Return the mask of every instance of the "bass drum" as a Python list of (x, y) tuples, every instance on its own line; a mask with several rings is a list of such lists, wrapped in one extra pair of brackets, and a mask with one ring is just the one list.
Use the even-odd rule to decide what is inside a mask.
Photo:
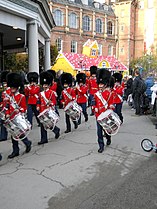
[(120, 127), (121, 123), (121, 122), (118, 115), (112, 110), (109, 109), (107, 110), (104, 112), (103, 112), (98, 116), (97, 121), (103, 128), (106, 132), (109, 135), (113, 135), (117, 134), (118, 131)]
[(38, 117), (40, 121), (43, 125), (45, 129), (49, 129), (53, 130), (56, 124), (59, 120), (59, 116), (58, 115), (55, 111), (55, 110), (50, 107), (46, 109), (38, 115)]
[(19, 141), (19, 140), (23, 140), (29, 133), (31, 129), (31, 125), (29, 121), (23, 116), (25, 115), (23, 115), (19, 113), (20, 114), (15, 115), (13, 119), (7, 118), (9, 119), (5, 120), (4, 126), (6, 127), (12, 136), (14, 140)]
[(76, 101), (72, 101), (67, 104), (67, 105), (64, 109), (65, 113), (68, 114), (73, 121), (78, 121), (80, 117), (80, 115), (82, 111), (82, 110), (81, 106), (78, 105)]

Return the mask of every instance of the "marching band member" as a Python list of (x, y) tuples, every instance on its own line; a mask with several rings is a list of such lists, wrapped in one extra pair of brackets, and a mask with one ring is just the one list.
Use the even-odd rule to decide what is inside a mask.
[[(6, 111), (6, 119), (8, 119), (9, 117), (10, 120), (14, 118), (14, 116), (20, 112), (23, 113), (25, 113), (27, 109), (26, 104), (26, 100), (24, 95), (19, 93), (19, 87), (23, 84), (21, 75), (18, 73), (9, 73), (7, 76), (7, 86), (11, 88), (10, 94), (9, 97), (8, 107)], [(17, 156), (19, 156), (19, 150), (18, 141), (15, 141), (12, 136), (11, 136), (13, 148), (13, 152), (8, 156), (9, 159), (13, 158)], [(25, 152), (27, 153), (30, 152), (31, 148), (31, 146), (32, 142), (26, 137), (21, 141), (25, 144), (26, 148)]]
[[(113, 102), (114, 93), (111, 90), (109, 86), (110, 84), (111, 73), (108, 70), (104, 69), (100, 69), (97, 73), (97, 81), (99, 88), (99, 89), (94, 95), (94, 103), (93, 107), (92, 107), (96, 117), (96, 120), (100, 114), (108, 109), (114, 109)], [(107, 145), (110, 145), (111, 143), (111, 136), (106, 133), (103, 129), (101, 125), (97, 122), (97, 131), (98, 141), (99, 147), (98, 152), (101, 153), (104, 151), (104, 145), (103, 132), (105, 132), (105, 134), (107, 141)]]
[(57, 107), (57, 101), (58, 97), (57, 92), (57, 82), (55, 81), (56, 79), (56, 72), (53, 70), (47, 70), (47, 72), (49, 72), (52, 76), (52, 82), (50, 87), (50, 91), (51, 89), (54, 93), (56, 97), (56, 108), (55, 106), (57, 114), (59, 115), (59, 113)]
[(122, 74), (118, 73), (114, 73), (113, 76), (115, 78), (115, 82), (113, 90), (115, 94), (114, 98), (115, 110), (114, 108), (115, 114), (116, 112), (119, 117), (122, 123), (123, 123), (122, 107), (123, 103), (124, 85), (123, 87), (121, 84), (122, 78)]
[[(85, 83), (86, 83), (86, 75), (84, 73), (80, 73), (76, 75), (76, 81), (78, 84), (77, 88), (76, 86), (77, 103), (82, 107), (82, 110), (85, 120), (86, 123), (88, 121), (87, 106), (87, 102), (88, 98), (87, 93), (88, 88)], [(81, 115), (80, 113), (80, 117), (78, 121), (78, 125), (81, 124)]]
[[(40, 73), (40, 83), (42, 86), (44, 91), (40, 92), (39, 97), (37, 104), (37, 109), (40, 113), (44, 111), (46, 109), (50, 107), (54, 108), (55, 110), (56, 101), (56, 97), (54, 93), (54, 91), (50, 90), (50, 86), (52, 82), (53, 78), (53, 77), (49, 72), (45, 71), (45, 72)], [(42, 141), (38, 142), (38, 146), (39, 145), (43, 144), (48, 143), (47, 132), (44, 127), (42, 123), (41, 122), (40, 128), (41, 126), (41, 140)], [(59, 129), (56, 125), (52, 131), (54, 132), (56, 140), (57, 139), (58, 139), (60, 135), (60, 127)]]
[[(92, 107), (93, 103), (94, 95), (98, 90), (98, 86), (96, 78), (97, 68), (96, 66), (91, 66), (90, 69), (90, 76), (91, 74), (88, 84), (89, 89), (90, 101), (90, 106)], [(94, 115), (92, 108), (91, 108), (91, 112), (90, 116)]]
[[(6, 108), (8, 100), (8, 97), (7, 99), (6, 94), (10, 94), (10, 87), (7, 87), (7, 84), (6, 77), (9, 72), (10, 71), (2, 71), (0, 79), (1, 85), (2, 83), (3, 91), (1, 95), (1, 101), (0, 108), (2, 111), (5, 107)], [(1, 120), (1, 128), (0, 137), (0, 141), (6, 141), (7, 139), (8, 133), (6, 127), (4, 125), (4, 119), (3, 121), (1, 117), (0, 122)]]
[(38, 118), (37, 117), (39, 113), (36, 108), (37, 104), (37, 102), (39, 95), (40, 91), (40, 87), (36, 84), (38, 84), (38, 73), (36, 72), (29, 72), (27, 75), (27, 79), (29, 82), (29, 84), (25, 86), (25, 96), (28, 97), (27, 115), (28, 120), (31, 124), (32, 126), (33, 112), (35, 116), (38, 124), (38, 126), (40, 126), (40, 122)]
[[(50, 88), (52, 90), (56, 93), (57, 89), (57, 82), (55, 82), (56, 76), (56, 72), (53, 70), (47, 70), (47, 72), (51, 73), (53, 77), (53, 78)], [(57, 94), (56, 95), (57, 97)]]
[[(61, 83), (64, 89), (64, 90), (62, 91), (61, 102), (63, 105), (63, 107), (67, 107), (65, 106), (69, 104), (69, 102), (76, 100), (76, 95), (75, 90), (71, 87), (72, 85), (72, 81), (73, 79), (71, 74), (69, 73), (63, 73), (61, 76)], [(66, 129), (65, 133), (67, 133), (71, 132), (71, 127), (70, 118), (68, 114), (66, 113), (65, 112), (66, 125)], [(75, 130), (76, 129), (78, 128), (78, 124), (77, 121), (73, 121), (74, 125)]]

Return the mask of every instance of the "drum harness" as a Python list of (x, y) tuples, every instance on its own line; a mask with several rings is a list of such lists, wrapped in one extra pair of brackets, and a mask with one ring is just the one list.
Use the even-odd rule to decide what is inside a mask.
[(72, 101), (72, 96), (65, 90), (63, 90), (63, 91), (70, 100)]
[(13, 96), (11, 96), (8, 94), (6, 94), (6, 97), (8, 97), (11, 103), (11, 104), (14, 109), (15, 110), (11, 113), (9, 118), (13, 115), (16, 109), (20, 109), (19, 105), (21, 101), (23, 96), (22, 95), (19, 101), (17, 105), (17, 103)]
[(41, 96), (43, 97), (47, 107), (48, 105), (51, 100), (52, 95), (53, 91), (52, 91), (49, 99), (46, 98), (45, 94), (44, 90), (42, 93), (41, 91)]
[(102, 94), (99, 90), (96, 94), (97, 96), (100, 100), (104, 106), (100, 108), (98, 109), (102, 109), (104, 107), (107, 109), (108, 105), (108, 102), (112, 94), (112, 93), (111, 91), (107, 101), (103, 98)]

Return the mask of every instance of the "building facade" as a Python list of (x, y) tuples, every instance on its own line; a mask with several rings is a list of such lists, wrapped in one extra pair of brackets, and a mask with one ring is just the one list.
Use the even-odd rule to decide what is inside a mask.
[(53, 28), (51, 36), (51, 43), (52, 45), (56, 44), (59, 51), (60, 52), (77, 53), (81, 54), (82, 52), (84, 43), (89, 39), (97, 41), (99, 47), (99, 51), (98, 55), (116, 55), (117, 39), (117, 19), (115, 15), (111, 6), (106, 3), (94, 2), (86, 0), (80, 1), (82, 0), (65, 0), (67, 1), (59, 0), (50, 0), (50, 9), (53, 15), (56, 25), (57, 26)]
[(59, 0), (50, 0), (50, 8), (57, 26), (52, 30), (51, 41), (52, 45), (56, 43), (60, 52), (82, 53), (82, 46), (88, 39), (97, 40), (99, 47), (99, 55), (115, 55), (116, 58), (125, 65), (129, 67), (130, 61), (146, 54), (157, 54), (157, 0), (100, 0), (99, 2), (90, 0), (65, 0), (67, 1)]
[(153, 55), (157, 55), (157, 1), (155, 0), (115, 0), (113, 5), (112, 6), (114, 10), (115, 14), (118, 18), (118, 34), (117, 55), (118, 59), (126, 65), (129, 66), (129, 64), (131, 60), (142, 56), (146, 54), (150, 55), (155, 54)]
[(4, 61), (3, 55), (5, 51), (10, 52), (28, 52), (29, 67), (29, 71), (39, 72), (39, 47), (43, 47), (45, 54), (45, 70), (50, 69), (50, 47), (51, 31), (55, 24), (53, 18), (52, 14), (49, 8), (48, 0), (35, 0), (37, 1), (31, 0), (0, 0), (0, 70), (4, 70), (3, 59)]

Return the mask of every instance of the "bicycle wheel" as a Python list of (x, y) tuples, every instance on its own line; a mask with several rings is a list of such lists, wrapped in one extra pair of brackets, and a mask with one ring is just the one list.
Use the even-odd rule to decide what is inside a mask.
[(151, 140), (147, 139), (143, 139), (141, 142), (141, 146), (144, 151), (149, 152), (153, 150), (153, 144)]

